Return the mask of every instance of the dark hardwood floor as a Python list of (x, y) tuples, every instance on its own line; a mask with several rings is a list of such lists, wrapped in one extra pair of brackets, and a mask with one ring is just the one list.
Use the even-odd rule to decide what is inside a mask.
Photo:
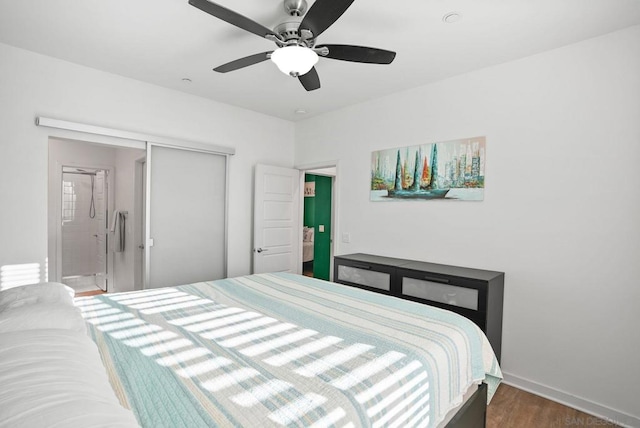
[(487, 414), (487, 428), (513, 428), (582, 427), (616, 427), (617, 425), (612, 422), (600, 419), (580, 411), (505, 384), (501, 384), (488, 407)]

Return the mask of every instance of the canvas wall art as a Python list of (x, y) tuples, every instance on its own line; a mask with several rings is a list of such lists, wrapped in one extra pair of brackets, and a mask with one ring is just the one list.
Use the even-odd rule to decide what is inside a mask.
[(371, 168), (371, 185), (370, 196), (372, 201), (423, 200), (445, 199), (450, 200), (469, 200), (478, 201), (484, 199), (486, 141), (483, 136), (377, 151), (372, 153)]
[(304, 185), (304, 197), (315, 197), (315, 182), (305, 182)]

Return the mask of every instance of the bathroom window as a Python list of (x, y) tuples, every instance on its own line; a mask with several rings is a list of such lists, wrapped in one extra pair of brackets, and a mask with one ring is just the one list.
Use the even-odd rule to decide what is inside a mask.
[(70, 181), (63, 181), (62, 186), (63, 186), (62, 205), (63, 203), (62, 216), (62, 222), (65, 223), (71, 222), (75, 219), (76, 203), (76, 199), (75, 184)]

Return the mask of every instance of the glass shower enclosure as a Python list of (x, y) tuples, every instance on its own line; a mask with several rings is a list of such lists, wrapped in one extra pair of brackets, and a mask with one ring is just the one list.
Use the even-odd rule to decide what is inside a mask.
[(62, 282), (73, 288), (78, 292), (98, 290), (107, 290), (108, 224), (108, 171), (101, 169), (70, 167), (63, 167), (62, 176), (62, 221), (61, 228)]

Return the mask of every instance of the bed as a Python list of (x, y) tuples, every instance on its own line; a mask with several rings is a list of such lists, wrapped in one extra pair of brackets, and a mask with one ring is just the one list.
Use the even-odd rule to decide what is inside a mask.
[(159, 289), (78, 298), (74, 301), (88, 325), (88, 333), (96, 344), (115, 394), (123, 407), (131, 410), (142, 427), (199, 427), (222, 426), (268, 427), (337, 426), (440, 427), (462, 421), (464, 426), (484, 426), (484, 411), (501, 378), (500, 369), (486, 337), (474, 323), (452, 312), (329, 282), (287, 273), (273, 273), (248, 276)]
[(303, 227), (303, 263), (310, 262), (314, 260), (314, 227)]

